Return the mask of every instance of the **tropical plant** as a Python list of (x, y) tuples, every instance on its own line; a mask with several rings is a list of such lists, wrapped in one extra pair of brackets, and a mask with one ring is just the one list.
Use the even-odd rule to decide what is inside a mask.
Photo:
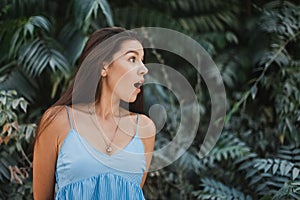
[[(82, 0), (75, 0), (70, 2), (30, 0), (24, 1), (5, 1), (0, 2), (1, 9), (0, 22), (0, 35), (1, 41), (0, 72), (0, 89), (9, 89), (14, 88), (32, 104), (31, 108), (37, 112), (30, 112), (35, 114), (32, 119), (39, 117), (42, 110), (53, 103), (68, 84), (71, 76), (75, 70), (76, 62), (87, 39), (91, 31), (106, 24), (113, 25), (113, 22), (109, 5), (106, 0), (99, 1), (95, 0), (84, 1)], [(99, 21), (103, 13), (106, 18)]]
[[(243, 192), (238, 199), (300, 199), (299, 186), (300, 177), (299, 172), (299, 127), (298, 122), (299, 100), (299, 69), (297, 65), (299, 57), (296, 53), (299, 49), (299, 35), (300, 31), (299, 20), (300, 7), (286, 1), (272, 1), (261, 8), (253, 4), (259, 15), (258, 21), (259, 33), (253, 37), (251, 42), (257, 44), (256, 51), (252, 53), (256, 73), (251, 78), (250, 89), (239, 95), (240, 99), (233, 106), (227, 116), (226, 130), (237, 132), (234, 137), (239, 140), (244, 141), (249, 150), (244, 155), (231, 151), (232, 155), (229, 160), (224, 156), (217, 160), (204, 170), (208, 175), (207, 171), (211, 173), (209, 180), (201, 178), (200, 190), (195, 190), (194, 195), (199, 199), (226, 199), (232, 197), (236, 191)], [(203, 160), (215, 160), (214, 150)], [(219, 152), (217, 143), (215, 150), (222, 156), (223, 150)], [(213, 173), (212, 169), (218, 169), (217, 174)], [(260, 43), (262, 38), (269, 39)], [(231, 143), (228, 148), (235, 147)], [(218, 171), (224, 171), (221, 176)], [(222, 136), (218, 142), (222, 143)], [(252, 101), (248, 99), (252, 96)]]
[(19, 121), (24, 121), (23, 117), (27, 110), (28, 102), (22, 97), (17, 97), (16, 91), (0, 91), (0, 127), (2, 128), (0, 136), (0, 199), (31, 199), (32, 195), (31, 180), (32, 179), (31, 172), (32, 164), (31, 159), (30, 146), (35, 133), (35, 124), (24, 124)]
[[(1, 129), (0, 146), (0, 199), (32, 199), (31, 173), (32, 147), (35, 125), (40, 117), (42, 112), (53, 103), (68, 84), (69, 80), (76, 68), (76, 62), (86, 41), (89, 34), (95, 29), (105, 25), (113, 25), (110, 7), (106, 0), (77, 0), (66, 2), (56, 1), (24, 0), (2, 0), (0, 4), (0, 98), (0, 125)], [(99, 21), (103, 14), (106, 18)], [(27, 107), (29, 101), (30, 106)]]
[[(78, 58), (89, 34), (94, 30), (103, 26), (122, 26), (129, 29), (144, 26), (155, 26), (173, 29), (188, 35), (200, 43), (209, 53), (219, 68), (226, 88), (228, 109), (224, 130), (217, 143), (210, 153), (204, 157), (199, 151), (201, 145), (210, 148), (214, 143), (202, 144), (210, 117), (210, 99), (205, 85), (190, 64), (167, 52), (151, 49), (145, 61), (162, 63), (172, 67), (186, 76), (197, 93), (201, 110), (201, 124), (194, 142), (185, 154), (171, 165), (160, 170), (149, 173), (144, 190), (147, 199), (291, 199), (299, 199), (300, 185), (299, 180), (300, 158), (300, 90), (299, 23), (300, 4), (295, 0), (249, 0), (245, 2), (234, 0), (219, 1), (213, 0), (151, 0), (147, 1), (137, 0), (115, 0), (108, 2), (104, 0), (39, 1), (35, 0), (2, 0), (0, 4), (0, 89), (16, 89), (18, 93), (30, 102), (29, 110), (13, 120), (0, 124), (3, 132), (1, 136), (3, 141), (1, 145), (0, 180), (10, 187), (0, 186), (1, 198), (30, 198), (30, 178), (26, 178), (30, 164), (30, 156), (26, 148), (28, 144), (23, 130), (14, 128), (14, 120), (23, 125), (36, 120), (44, 109), (56, 99), (67, 85), (75, 70)], [(159, 86), (145, 87), (148, 107), (155, 103), (159, 103), (167, 109), (167, 122), (157, 137), (155, 148), (159, 148), (175, 136), (179, 118), (179, 105), (174, 95), (165, 88)], [(8, 102), (17, 102), (18, 97), (12, 92), (4, 92), (0, 94), (10, 100), (2, 104), (8, 113), (20, 113), (12, 107), (5, 107)], [(5, 144), (9, 130), (16, 134)], [(9, 192), (20, 196), (7, 196)], [(22, 181), (23, 185), (17, 184), (15, 180)], [(15, 179), (10, 181), (11, 173)], [(16, 156), (11, 159), (12, 151)], [(14, 166), (10, 172), (8, 166)], [(25, 156), (20, 149), (20, 142)], [(7, 123), (13, 128), (8, 129)], [(14, 149), (10, 151), (1, 149)]]

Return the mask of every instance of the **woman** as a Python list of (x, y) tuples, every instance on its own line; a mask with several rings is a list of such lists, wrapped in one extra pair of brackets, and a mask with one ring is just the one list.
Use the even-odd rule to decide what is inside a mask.
[(45, 112), (39, 124), (34, 148), (33, 171), (33, 186), (34, 198), (38, 200), (53, 199), (56, 192), (56, 199), (144, 199), (142, 191), (151, 160), (156, 129), (152, 121), (146, 116), (141, 114), (143, 101), (142, 90), (142, 85), (148, 70), (143, 63), (144, 52), (141, 42), (135, 34), (120, 28), (114, 27), (101, 29), (92, 34), (84, 47), (79, 63), (79, 69), (71, 85), (57, 102)]

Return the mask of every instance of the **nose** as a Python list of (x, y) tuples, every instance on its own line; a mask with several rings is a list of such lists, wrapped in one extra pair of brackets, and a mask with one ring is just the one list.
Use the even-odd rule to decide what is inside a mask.
[(142, 63), (138, 70), (138, 74), (141, 75), (146, 75), (148, 72), (148, 68)]

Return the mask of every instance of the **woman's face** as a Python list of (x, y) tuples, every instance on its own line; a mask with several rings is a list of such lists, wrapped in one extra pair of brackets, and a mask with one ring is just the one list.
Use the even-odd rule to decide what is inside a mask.
[(140, 42), (136, 40), (127, 40), (123, 41), (120, 47), (120, 50), (114, 54), (112, 62), (109, 66), (105, 65), (104, 67), (105, 69), (102, 74), (103, 78), (103, 81), (106, 81), (106, 85), (111, 92), (112, 92), (113, 96), (118, 98), (126, 102), (133, 102), (136, 100), (137, 96), (140, 91), (140, 87), (144, 82), (144, 76), (147, 74), (148, 70), (143, 63), (144, 53), (143, 48)]

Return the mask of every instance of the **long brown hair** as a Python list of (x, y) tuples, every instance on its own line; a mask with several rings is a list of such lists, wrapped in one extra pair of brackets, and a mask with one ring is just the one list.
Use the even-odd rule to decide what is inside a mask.
[[(122, 42), (126, 40), (138, 40), (142, 45), (142, 40), (135, 33), (119, 27), (109, 27), (100, 29), (91, 34), (85, 46), (79, 59), (78, 70), (70, 85), (57, 101), (50, 107), (60, 106), (58, 109), (54, 109), (55, 111), (51, 113), (48, 113), (46, 119), (43, 120), (43, 127), (40, 122), (37, 128), (37, 138), (40, 132), (48, 126), (60, 110), (64, 107), (60, 107), (64, 105), (72, 106), (72, 104), (83, 103), (90, 103), (99, 100), (101, 95), (101, 72), (104, 62), (111, 63), (113, 55), (119, 50)], [(143, 106), (144, 102), (143, 95), (143, 90), (141, 87), (141, 92), (139, 93), (135, 102), (129, 104), (121, 101), (121, 106), (126, 108), (127, 107), (130, 112), (143, 113)]]

